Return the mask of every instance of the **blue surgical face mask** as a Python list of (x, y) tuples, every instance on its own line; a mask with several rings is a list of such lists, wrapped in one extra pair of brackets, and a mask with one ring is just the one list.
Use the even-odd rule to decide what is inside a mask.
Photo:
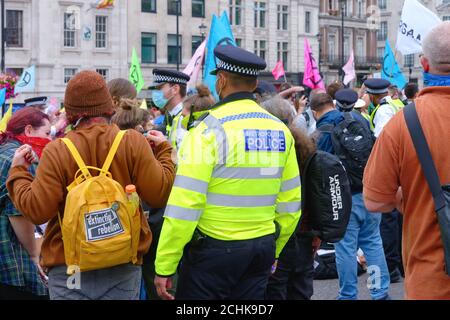
[(167, 104), (169, 100), (164, 97), (164, 94), (162, 90), (153, 90), (152, 93), (152, 100), (155, 105), (160, 109), (164, 108)]

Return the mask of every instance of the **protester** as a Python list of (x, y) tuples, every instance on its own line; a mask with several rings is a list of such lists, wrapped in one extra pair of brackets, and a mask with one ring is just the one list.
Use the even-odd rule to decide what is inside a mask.
[[(169, 199), (157, 252), (155, 284), (162, 299), (175, 299), (166, 290), (171, 287), (171, 277), (180, 265), (176, 299), (263, 299), (272, 266), (297, 225), (300, 215), (300, 180), (292, 135), (284, 124), (258, 106), (252, 93), (256, 90), (258, 73), (266, 68), (266, 62), (252, 53), (230, 45), (225, 45), (214, 48), (218, 68), (211, 73), (217, 75), (216, 88), (220, 101), (197, 126), (189, 132), (182, 146), (175, 185)], [(264, 146), (254, 141), (259, 133)], [(276, 241), (275, 221), (279, 227)], [(268, 136), (272, 144), (268, 149)]]
[[(386, 126), (377, 141), (365, 171), (364, 180), (364, 194), (366, 206), (372, 212), (389, 212), (398, 207), (403, 212), (403, 253), (405, 272), (405, 293), (407, 299), (450, 299), (450, 279), (445, 269), (443, 244), (441, 233), (435, 210), (435, 205), (404, 119), (404, 111), (400, 111)], [(424, 81), (426, 88), (421, 91), (415, 101), (417, 113), (442, 184), (447, 184), (450, 180), (450, 172), (448, 168), (448, 149), (443, 147), (443, 142), (450, 141), (448, 106), (450, 102), (450, 65), (448, 59), (450, 52), (450, 22), (443, 22), (429, 32), (423, 42), (424, 56), (420, 59), (424, 70)]]
[(118, 108), (111, 120), (113, 124), (114, 122), (122, 130), (130, 129), (134, 129), (141, 133), (146, 133), (151, 130), (152, 126), (151, 122), (152, 118), (150, 112), (146, 110), (139, 108), (139, 105), (136, 100), (126, 99), (122, 98)]
[[(39, 265), (40, 255), (40, 243), (35, 237), (35, 227), (12, 203), (6, 188), (6, 182), (15, 151), (22, 145), (30, 145), (35, 153), (40, 157), (43, 149), (50, 141), (50, 124), (48, 116), (36, 108), (24, 108), (14, 113), (9, 121), (5, 132), (0, 132), (0, 257), (0, 300), (7, 299), (16, 300), (29, 299), (44, 299), (48, 297), (45, 275)], [(35, 175), (37, 163), (33, 163), (29, 169), (30, 175)]]
[[(10, 175), (7, 182), (9, 194), (16, 208), (34, 223), (43, 223), (49, 221), (42, 249), (41, 265), (49, 269), (49, 291), (51, 299), (135, 299), (139, 298), (142, 256), (149, 248), (152, 235), (142, 211), (139, 213), (141, 226), (137, 251), (137, 265), (129, 263), (108, 268), (82, 272), (82, 287), (71, 289), (67, 288), (68, 279), (65, 255), (70, 254), (64, 250), (58, 211), (61, 215), (64, 211), (67, 188), (73, 181), (75, 174), (79, 168), (71, 153), (61, 139), (49, 143), (43, 153), (35, 178), (27, 171), (29, 164), (26, 159), (30, 151), (25, 145), (17, 150), (11, 165)], [(82, 71), (70, 80), (66, 89), (64, 104), (69, 122), (74, 125), (74, 130), (66, 136), (76, 147), (82, 159), (89, 165), (96, 167), (102, 166), (114, 140), (120, 129), (109, 122), (114, 111), (112, 99), (102, 76), (92, 71)], [(115, 180), (124, 188), (130, 184), (135, 185), (140, 197), (153, 207), (161, 207), (165, 205), (172, 186), (174, 175), (174, 166), (171, 160), (171, 147), (160, 134), (149, 135), (148, 139), (155, 145), (155, 156), (147, 140), (139, 133), (133, 130), (127, 130), (113, 159), (110, 171)], [(62, 219), (64, 225), (64, 215)]]
[[(297, 227), (297, 229), (286, 244), (280, 255), (276, 269), (269, 279), (266, 298), (269, 300), (307, 300), (311, 299), (313, 292), (314, 269), (313, 265), (315, 253), (320, 245), (320, 239), (307, 233), (311, 230), (308, 217), (308, 211), (302, 213), (302, 220)], [(298, 129), (291, 129), (295, 140), (298, 164), (300, 172), (304, 171), (307, 159), (315, 152), (316, 148), (313, 141), (303, 132)], [(281, 115), (280, 119), (283, 120), (283, 115)]]
[(277, 95), (263, 102), (261, 105), (264, 109), (275, 116), (282, 121), (288, 126), (291, 124), (296, 115), (296, 113), (292, 108), (290, 104), (284, 99), (281, 96)]
[[(369, 272), (375, 282), (369, 288), (372, 299), (377, 300), (389, 299), (389, 277), (381, 239), (379, 229), (381, 217), (370, 214), (364, 205), (361, 190), (352, 183), (352, 209), (346, 233), (343, 239), (335, 244), (336, 254), (336, 264), (339, 277), (339, 300), (354, 300), (358, 298), (357, 275), (357, 266), (355, 259), (359, 247), (363, 250), (369, 265), (377, 268)], [(317, 144), (318, 149), (327, 152), (340, 156), (343, 154), (338, 154), (332, 138), (333, 132), (329, 129), (325, 130), (325, 127), (330, 126), (334, 128), (344, 121), (344, 115), (336, 109), (332, 97), (327, 94), (322, 93), (313, 96), (311, 103), (311, 108), (317, 121), (317, 128), (320, 133)], [(359, 130), (367, 129), (367, 134), (371, 136), (367, 120), (354, 117), (355, 121), (363, 121)], [(350, 178), (354, 168), (346, 166), (348, 162), (344, 162)], [(364, 145), (369, 145), (364, 140), (365, 135), (361, 135), (358, 140)], [(348, 101), (349, 105), (356, 103), (358, 97), (355, 93), (353, 101)], [(343, 145), (339, 145), (340, 150), (345, 147)], [(340, 97), (339, 91), (334, 96)], [(360, 158), (366, 156), (361, 153)], [(355, 181), (354, 177), (351, 182)]]
[(184, 99), (183, 104), (183, 108), (182, 113), (183, 117), (182, 124), (183, 128), (190, 130), (198, 123), (196, 122), (200, 116), (204, 114), (204, 112), (212, 108), (216, 102), (210, 91), (208, 87), (200, 84), (196, 86), (196, 94), (191, 95)]
[(265, 101), (269, 99), (277, 94), (277, 91), (275, 87), (272, 83), (265, 81), (258, 81), (258, 83), (257, 87), (254, 92), (256, 99), (256, 101), (260, 104)]
[(107, 83), (107, 87), (110, 94), (112, 98), (114, 110), (120, 108), (122, 98), (123, 99), (127, 99), (134, 100), (137, 96), (137, 92), (135, 86), (128, 80), (121, 78), (118, 78), (111, 80)]
[(407, 105), (411, 103), (416, 99), (419, 92), (419, 88), (417, 84), (413, 83), (408, 83), (405, 88), (404, 91), (406, 98), (406, 100), (404, 104)]
[(326, 91), (327, 94), (334, 100), (335, 100), (335, 94), (340, 90), (345, 88), (345, 87), (342, 82), (338, 81), (336, 81), (331, 84), (327, 86)]

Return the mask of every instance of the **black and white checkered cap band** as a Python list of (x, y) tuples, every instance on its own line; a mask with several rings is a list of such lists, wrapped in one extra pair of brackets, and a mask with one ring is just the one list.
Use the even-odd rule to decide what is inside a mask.
[(257, 69), (239, 66), (228, 63), (219, 59), (217, 59), (217, 69), (245, 75), (254, 76), (258, 76), (259, 72), (259, 70)]
[(187, 80), (185, 79), (172, 76), (160, 75), (155, 74), (154, 77), (154, 82), (157, 83), (172, 83), (183, 84), (187, 84)]

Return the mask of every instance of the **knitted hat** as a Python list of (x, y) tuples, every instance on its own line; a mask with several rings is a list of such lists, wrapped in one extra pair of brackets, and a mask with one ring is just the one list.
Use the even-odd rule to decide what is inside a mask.
[(106, 82), (101, 75), (93, 71), (82, 71), (75, 75), (69, 82), (65, 92), (64, 105), (68, 118), (75, 118), (84, 116), (93, 117), (108, 115), (112, 115), (114, 112), (111, 96), (107, 88)]

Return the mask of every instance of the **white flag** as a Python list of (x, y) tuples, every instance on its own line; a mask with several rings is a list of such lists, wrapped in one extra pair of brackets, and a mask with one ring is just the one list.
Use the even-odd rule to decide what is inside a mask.
[(418, 53), (422, 52), (422, 42), (428, 33), (437, 25), (441, 22), (440, 18), (435, 14), (416, 0), (405, 0), (398, 32), (396, 48), (404, 55)]
[(207, 40), (205, 40), (197, 49), (194, 54), (190, 61), (186, 67), (182, 72), (190, 76), (190, 80), (188, 83), (188, 87), (191, 88), (195, 88), (200, 72), (204, 57), (206, 45)]
[(344, 76), (343, 84), (346, 85), (356, 78), (356, 74), (354, 60), (354, 54), (353, 49), (346, 65), (342, 68), (345, 73), (345, 78)]

